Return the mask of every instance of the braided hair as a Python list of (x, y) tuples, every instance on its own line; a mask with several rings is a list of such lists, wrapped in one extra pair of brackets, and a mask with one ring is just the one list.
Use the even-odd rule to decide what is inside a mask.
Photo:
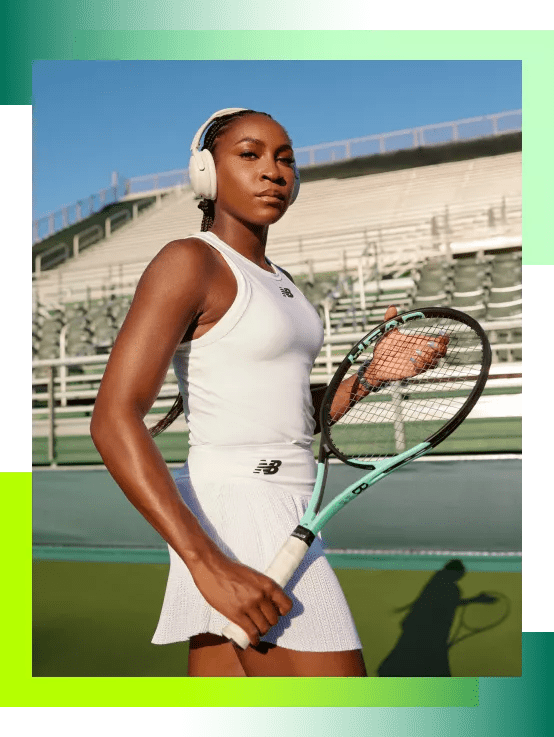
[[(215, 119), (208, 128), (204, 136), (204, 142), (202, 146), (202, 150), (206, 149), (213, 153), (218, 138), (235, 119), (249, 115), (264, 115), (271, 118), (269, 114), (248, 109), (225, 115)], [(183, 402), (182, 395), (179, 393), (174, 403), (168, 413), (157, 423), (153, 427), (149, 428), (150, 436), (155, 437), (172, 424), (175, 420), (183, 411)], [(204, 199), (199, 202), (198, 207), (203, 213), (203, 217), (201, 225), (201, 232), (209, 231), (213, 225), (215, 216), (215, 208), (213, 200)]]

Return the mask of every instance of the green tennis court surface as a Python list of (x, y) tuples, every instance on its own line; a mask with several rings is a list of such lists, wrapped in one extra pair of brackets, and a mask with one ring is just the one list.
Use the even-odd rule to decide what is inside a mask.
[[(184, 642), (155, 647), (150, 641), (156, 626), (165, 588), (168, 566), (153, 564), (131, 564), (53, 561), (35, 561), (33, 565), (34, 580), (33, 607), (33, 676), (77, 677), (82, 676), (142, 677), (146, 676), (185, 677), (188, 647)], [(521, 574), (512, 572), (469, 571), (458, 581), (461, 597), (473, 597), (483, 591), (496, 592), (498, 602), (491, 605), (475, 603), (458, 609), (449, 634), (470, 635), (449, 649), (451, 676), (521, 676)], [(379, 666), (395, 646), (401, 633), (400, 623), (407, 611), (394, 611), (415, 602), (433, 575), (433, 571), (403, 570), (336, 570), (349, 602), (363, 645), (368, 674), (375, 677)], [(458, 629), (462, 610), (466, 625)]]

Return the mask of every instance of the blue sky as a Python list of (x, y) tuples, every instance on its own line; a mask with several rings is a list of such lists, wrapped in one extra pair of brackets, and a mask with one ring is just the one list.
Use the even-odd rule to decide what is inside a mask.
[(234, 106), (267, 111), (286, 127), (297, 147), (521, 108), (521, 63), (517, 61), (38, 61), (33, 64), (33, 218), (40, 217), (110, 185), (112, 171), (117, 171), (123, 178), (187, 167), (191, 139), (204, 120), (217, 109)]

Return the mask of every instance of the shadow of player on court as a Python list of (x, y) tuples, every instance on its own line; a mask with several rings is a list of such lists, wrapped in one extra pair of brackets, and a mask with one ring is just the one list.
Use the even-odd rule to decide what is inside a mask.
[(402, 632), (394, 648), (378, 667), (377, 674), (381, 677), (451, 677), (448, 656), (448, 651), (451, 646), (471, 635), (497, 625), (508, 616), (508, 608), (500, 620), (489, 626), (478, 628), (465, 627), (474, 631), (461, 637), (450, 637), (450, 633), (457, 608), (472, 604), (494, 604), (500, 599), (508, 600), (502, 594), (494, 595), (484, 592), (470, 598), (462, 598), (456, 582), (465, 574), (465, 568), (461, 560), (452, 559), (441, 570), (434, 574), (415, 601), (395, 611), (397, 613), (409, 608), (408, 613), (401, 623)]

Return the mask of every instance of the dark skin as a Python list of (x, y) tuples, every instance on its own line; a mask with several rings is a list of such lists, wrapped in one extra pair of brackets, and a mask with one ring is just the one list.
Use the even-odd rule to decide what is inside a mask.
[[(221, 254), (199, 239), (187, 238), (169, 242), (150, 263), (140, 280), (128, 314), (112, 350), (98, 394), (91, 423), (91, 435), (104, 463), (129, 500), (181, 557), (207, 602), (247, 633), (253, 646), (242, 652), (224, 638), (206, 634), (192, 637), (189, 662), (189, 676), (276, 676), (362, 676), (366, 674), (361, 652), (302, 653), (279, 647), (257, 647), (261, 638), (293, 605), (286, 593), (267, 576), (227, 557), (206, 534), (183, 501), (167, 466), (143, 422), (162, 386), (175, 349), (183, 341), (195, 340), (212, 328), (228, 310), (236, 297), (237, 287), (234, 276)], [(294, 181), (292, 145), (281, 125), (264, 116), (254, 115), (238, 119), (218, 138), (214, 153), (218, 184), (213, 232), (230, 246), (263, 269), (272, 270), (264, 255), (269, 226), (281, 218), (288, 206)], [(373, 365), (368, 381), (376, 386), (387, 379)], [(336, 411), (341, 411), (354, 393), (347, 385)], [(316, 411), (324, 392), (314, 392)]]

